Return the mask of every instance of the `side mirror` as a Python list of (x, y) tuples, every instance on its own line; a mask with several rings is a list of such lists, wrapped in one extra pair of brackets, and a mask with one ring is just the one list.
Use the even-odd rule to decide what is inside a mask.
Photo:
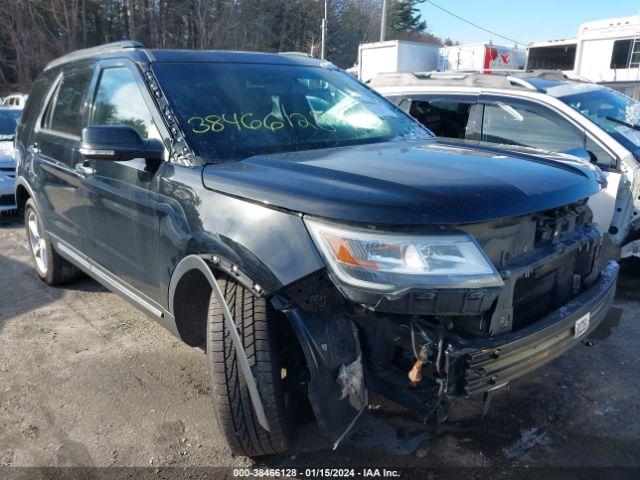
[(162, 142), (156, 139), (142, 140), (140, 136), (130, 125), (94, 125), (85, 127), (82, 132), (82, 140), (79, 152), (85, 159), (123, 161), (139, 158), (150, 160), (158, 160), (163, 158), (164, 146)]

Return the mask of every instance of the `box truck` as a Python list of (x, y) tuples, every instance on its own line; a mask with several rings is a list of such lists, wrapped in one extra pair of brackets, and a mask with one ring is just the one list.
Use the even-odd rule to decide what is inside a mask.
[(394, 40), (362, 44), (359, 46), (358, 63), (358, 78), (365, 83), (375, 76), (380, 73), (417, 72), (434, 71), (437, 66), (439, 46), (429, 44), (407, 41)]
[(475, 43), (473, 44), (467, 44), (443, 47), (439, 49), (438, 71), (492, 72), (492, 71), (524, 69), (526, 60), (526, 50), (519, 49), (514, 47), (506, 47), (494, 45), (490, 43)]

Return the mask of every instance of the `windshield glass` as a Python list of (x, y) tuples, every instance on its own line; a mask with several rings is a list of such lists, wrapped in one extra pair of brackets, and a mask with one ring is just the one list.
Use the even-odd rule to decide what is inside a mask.
[(9, 138), (14, 136), (16, 129), (18, 120), (20, 116), (21, 110), (5, 109), (0, 109), (0, 138)]
[(626, 148), (633, 152), (637, 151), (640, 147), (640, 103), (626, 96), (608, 88), (600, 87), (578, 93), (559, 97), (558, 98), (587, 117), (608, 133)]
[(318, 67), (276, 66), (264, 64), (194, 63), (155, 63), (153, 68), (188, 140), (197, 155), (215, 161), (243, 158), (253, 155), (389, 141), (410, 138), (432, 138), (431, 133), (391, 104), (371, 92), (346, 73)]

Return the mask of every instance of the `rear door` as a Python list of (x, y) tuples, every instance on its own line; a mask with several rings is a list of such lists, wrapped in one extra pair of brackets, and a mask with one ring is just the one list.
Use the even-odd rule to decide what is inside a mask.
[(87, 209), (91, 204), (82, 182), (83, 176), (76, 166), (82, 162), (79, 152), (81, 130), (86, 120), (86, 107), (94, 65), (84, 64), (65, 68), (57, 77), (48, 95), (34, 129), (34, 133), (30, 138), (27, 155), (32, 163), (35, 176), (35, 190), (38, 203), (46, 229), (49, 233), (80, 251), (84, 250), (85, 243), (88, 233), (88, 214)]
[[(158, 275), (159, 264), (158, 259), (159, 231), (158, 201), (157, 197), (160, 161), (137, 158), (127, 161), (93, 160), (85, 162), (86, 172), (85, 184), (91, 195), (92, 202), (90, 223), (91, 241), (86, 252), (103, 270), (103, 274), (113, 275), (128, 288), (143, 294), (152, 299), (160, 298)], [(134, 128), (142, 139), (161, 138), (157, 125), (163, 127), (159, 118), (154, 118), (153, 102), (133, 62), (123, 59), (100, 62), (97, 68), (95, 84), (88, 120), (88, 125), (128, 125)]]

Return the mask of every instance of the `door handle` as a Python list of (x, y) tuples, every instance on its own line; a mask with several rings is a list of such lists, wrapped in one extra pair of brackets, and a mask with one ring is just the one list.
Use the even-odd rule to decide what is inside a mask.
[(82, 163), (78, 163), (75, 167), (75, 170), (85, 176), (87, 176), (92, 175), (96, 173), (96, 170), (90, 166), (86, 165)]
[(38, 145), (36, 142), (28, 147), (28, 152), (32, 154), (33, 155), (38, 155), (41, 151), (39, 147), (38, 149)]

